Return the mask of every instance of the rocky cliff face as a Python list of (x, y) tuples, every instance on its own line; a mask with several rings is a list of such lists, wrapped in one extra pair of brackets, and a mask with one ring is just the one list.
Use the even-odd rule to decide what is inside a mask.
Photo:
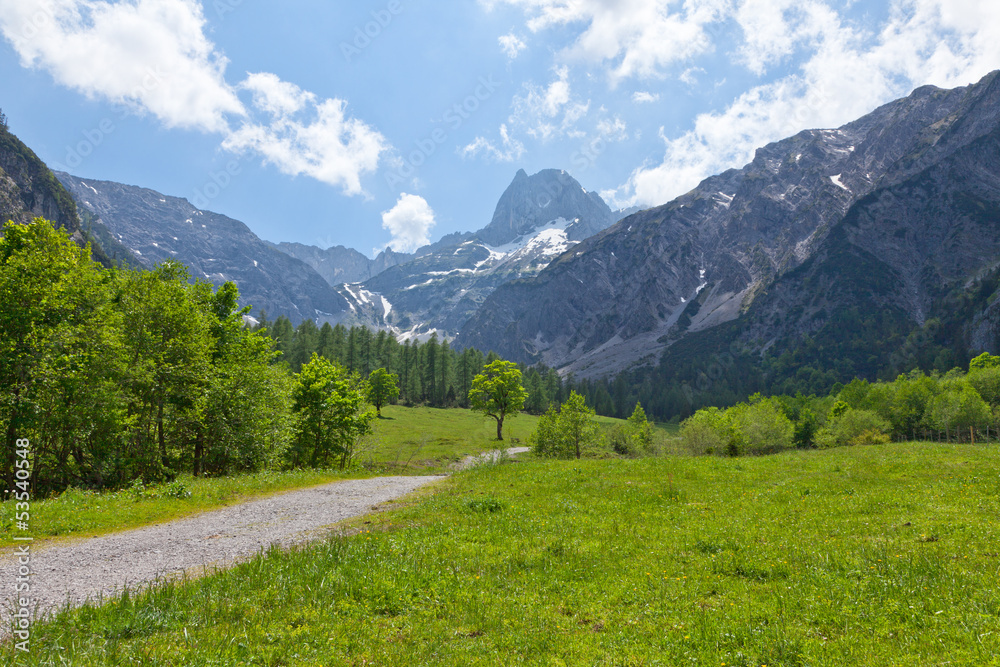
[(254, 317), (265, 311), (271, 320), (283, 314), (296, 323), (306, 319), (337, 321), (348, 308), (346, 301), (310, 266), (279, 251), (260, 239), (241, 222), (221, 215), (197, 209), (185, 199), (166, 196), (152, 190), (110, 182), (82, 179), (58, 172), (58, 177), (83, 208), (102, 222), (120, 243), (131, 250), (141, 264), (149, 268), (167, 259), (175, 259), (187, 265), (193, 277), (220, 285), (230, 280), (239, 287), (242, 305), (252, 305)]
[(308, 264), (333, 286), (337, 286), (347, 283), (359, 283), (370, 279), (388, 269), (413, 259), (417, 255), (395, 252), (391, 249), (384, 250), (374, 259), (370, 259), (359, 251), (341, 246), (335, 246), (325, 249), (314, 246), (295, 243), (284, 242), (274, 245), (277, 249)]
[(0, 226), (10, 220), (22, 224), (40, 216), (52, 222), (57, 227), (68, 231), (76, 242), (82, 245), (91, 241), (93, 255), (96, 260), (109, 266), (115, 259), (130, 260), (132, 255), (113, 240), (100, 222), (90, 221), (84, 223), (71, 196), (48, 168), (31, 150), (4, 127), (0, 126)]
[(559, 170), (544, 170), (530, 177), (521, 169), (501, 197), (490, 224), (478, 232), (449, 237), (431, 246), (418, 250), (414, 259), (389, 268), (361, 284), (342, 286), (341, 291), (349, 302), (356, 321), (370, 325), (390, 327), (402, 334), (418, 336), (434, 331), (453, 337), (495, 289), (509, 282), (536, 275), (551, 262), (586, 238), (610, 226), (618, 218), (596, 193), (589, 193), (567, 173)]
[[(1000, 83), (995, 72), (976, 85), (949, 91), (926, 87), (839, 129), (807, 131), (759, 149), (751, 164), (707, 179), (693, 191), (661, 207), (634, 214), (561, 256), (535, 278), (500, 286), (464, 326), (458, 343), (493, 350), (519, 361), (540, 361), (586, 376), (606, 375), (639, 363), (654, 363), (664, 349), (688, 336), (749, 315), (781, 317), (783, 330), (760, 321), (745, 338), (761, 349), (786, 336), (813, 330), (831, 313), (807, 309), (820, 285), (806, 267), (833, 261), (841, 277), (852, 261), (868, 267), (865, 280), (885, 282), (878, 303), (898, 309), (917, 324), (933, 296), (929, 284), (967, 280), (997, 260), (991, 242), (975, 248), (980, 226), (998, 223), (991, 208), (997, 184), (989, 167), (998, 160), (991, 137), (1000, 123)], [(823, 288), (847, 301), (855, 300), (858, 285), (828, 277)], [(984, 213), (979, 223), (955, 214), (962, 205)]]

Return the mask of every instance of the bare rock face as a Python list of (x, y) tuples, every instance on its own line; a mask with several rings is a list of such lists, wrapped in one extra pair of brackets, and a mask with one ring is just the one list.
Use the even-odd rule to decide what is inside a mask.
[(356, 321), (374, 326), (388, 327), (403, 335), (421, 336), (436, 331), (448, 337), (455, 335), (495, 289), (507, 283), (536, 275), (552, 262), (582, 241), (613, 224), (617, 217), (596, 193), (589, 193), (565, 171), (549, 169), (530, 176), (521, 169), (501, 197), (491, 222), (479, 232), (449, 236), (433, 245), (418, 250), (412, 259), (387, 268), (359, 284), (342, 286), (341, 291), (348, 300)]
[[(761, 148), (748, 166), (705, 179), (697, 188), (665, 205), (631, 215), (564, 254), (531, 279), (505, 284), (494, 291), (463, 327), (457, 343), (495, 351), (516, 361), (539, 361), (584, 376), (608, 375), (637, 364), (655, 363), (662, 351), (684, 338), (732, 321), (746, 322), (744, 344), (763, 350), (780, 340), (806, 334), (830, 319), (832, 307), (892, 307), (901, 313), (899, 321), (917, 325), (925, 319), (937, 292), (931, 285), (960, 283), (998, 262), (996, 203), (1000, 186), (995, 133), (1000, 125), (1000, 82), (995, 72), (973, 86), (949, 90), (925, 87), (838, 129), (806, 131)], [(842, 283), (852, 261), (866, 267), (864, 274)], [(814, 303), (817, 292), (835, 295), (825, 308)], [(991, 330), (988, 320), (977, 324), (980, 339)], [(875, 289), (881, 296), (873, 301), (858, 297)]]
[(296, 323), (306, 319), (321, 321), (337, 321), (348, 308), (346, 301), (310, 266), (281, 252), (259, 238), (241, 222), (215, 213), (199, 210), (185, 199), (166, 196), (152, 190), (110, 182), (83, 179), (59, 172), (58, 177), (83, 208), (104, 224), (117, 241), (129, 249), (147, 269), (167, 259), (174, 259), (186, 265), (194, 278), (206, 280), (218, 286), (228, 281), (234, 282), (240, 290), (241, 305), (253, 305), (253, 315), (259, 317), (263, 310), (271, 320), (283, 314)]
[(324, 249), (314, 246), (297, 243), (283, 242), (275, 245), (277, 249), (308, 264), (314, 269), (332, 286), (364, 282), (392, 267), (406, 262), (414, 258), (414, 254), (400, 253), (387, 249), (379, 253), (373, 260), (356, 250), (340, 245)]
[(25, 223), (39, 217), (49, 220), (58, 228), (68, 231), (73, 239), (81, 245), (90, 242), (94, 259), (109, 267), (116, 260), (128, 261), (132, 259), (130, 253), (114, 241), (100, 222), (82, 219), (71, 196), (42, 161), (24, 144), (5, 127), (0, 126), (0, 226), (9, 221)]

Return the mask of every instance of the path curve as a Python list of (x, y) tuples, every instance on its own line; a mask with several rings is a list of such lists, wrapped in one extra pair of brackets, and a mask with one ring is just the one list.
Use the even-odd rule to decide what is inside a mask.
[[(138, 586), (185, 573), (200, 573), (205, 568), (224, 568), (248, 559), (272, 545), (286, 547), (322, 537), (336, 523), (368, 513), (378, 505), (402, 497), (445, 476), (412, 476), (339, 481), (308, 489), (287, 492), (203, 513), (187, 518), (82, 540), (46, 545), (32, 545), (30, 553), (30, 594), (36, 617), (41, 617), (67, 603), (77, 606), (88, 600), (105, 599)], [(15, 546), (15, 552), (0, 554), (0, 635), (8, 635), (19, 570), (17, 550), (21, 543)]]
[(501, 461), (505, 458), (511, 458), (522, 453), (530, 452), (532, 448), (526, 447), (511, 447), (506, 449), (498, 449), (487, 451), (477, 455), (468, 456), (456, 463), (453, 467), (457, 470), (464, 470), (479, 465), (489, 463), (496, 463)]

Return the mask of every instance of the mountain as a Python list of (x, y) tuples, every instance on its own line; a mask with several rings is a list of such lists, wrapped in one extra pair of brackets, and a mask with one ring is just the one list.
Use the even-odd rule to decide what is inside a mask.
[(582, 240), (615, 223), (616, 216), (597, 193), (589, 193), (565, 171), (549, 169), (530, 176), (521, 169), (500, 198), (491, 222), (477, 233), (449, 237), (417, 252), (414, 259), (389, 268), (362, 283), (342, 286), (340, 291), (348, 301), (357, 321), (377, 326), (387, 326), (405, 335), (419, 335), (437, 331), (450, 336), (458, 332), (489, 295), (501, 285), (535, 275)]
[[(740, 349), (757, 356), (792, 353), (823, 338), (828, 348), (859, 357), (847, 365), (870, 370), (889, 360), (887, 349), (868, 355), (862, 339), (902, 342), (941, 310), (941, 296), (970, 288), (1000, 264), (1000, 153), (996, 146), (1000, 115), (1000, 75), (993, 73), (977, 84), (952, 90), (924, 87), (838, 129), (806, 131), (759, 149), (750, 165), (706, 179), (692, 191), (663, 206), (633, 214), (557, 259), (535, 277), (500, 286), (464, 326), (456, 344), (490, 349), (517, 361), (539, 361), (584, 377), (604, 377), (631, 367), (656, 364), (667, 349), (664, 363), (685, 363), (679, 353), (714, 355), (736, 341)], [(994, 307), (985, 303), (971, 313), (965, 337), (985, 349), (996, 348)]]
[(370, 259), (359, 251), (340, 245), (324, 249), (314, 246), (297, 243), (282, 242), (274, 245), (277, 249), (308, 264), (314, 269), (332, 286), (348, 283), (359, 283), (369, 279), (392, 267), (413, 259), (417, 254), (398, 253), (390, 249), (383, 250), (375, 259)]
[(22, 223), (41, 217), (53, 222), (56, 227), (68, 231), (73, 239), (81, 245), (91, 241), (93, 258), (106, 266), (110, 266), (117, 260), (129, 261), (133, 259), (130, 253), (113, 239), (101, 223), (90, 220), (83, 221), (71, 196), (44, 163), (2, 123), (0, 123), (0, 225), (10, 221)]
[(284, 314), (296, 324), (304, 319), (336, 322), (348, 308), (346, 301), (310, 266), (276, 249), (259, 238), (243, 223), (220, 214), (199, 210), (185, 199), (167, 196), (148, 189), (111, 182), (82, 179), (61, 172), (56, 174), (83, 209), (100, 221), (118, 241), (130, 250), (147, 269), (167, 259), (175, 259), (187, 265), (193, 277), (207, 280), (218, 286), (230, 280), (239, 287), (242, 305), (252, 305), (257, 318), (263, 310), (271, 319)]

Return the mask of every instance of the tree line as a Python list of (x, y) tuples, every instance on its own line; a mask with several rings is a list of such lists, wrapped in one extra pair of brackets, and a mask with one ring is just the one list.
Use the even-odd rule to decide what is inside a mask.
[(0, 239), (0, 432), (4, 439), (0, 453), (0, 473), (9, 489), (14, 487), (17, 442), (30, 441), (31, 488), (42, 495), (74, 486), (90, 488), (121, 487), (135, 480), (154, 482), (172, 479), (182, 472), (217, 475), (272, 467), (346, 465), (358, 440), (370, 431), (376, 413), (369, 403), (370, 388), (366, 377), (314, 353), (292, 372), (266, 330), (246, 325), (249, 308), (240, 308), (238, 289), (230, 282), (219, 287), (191, 278), (185, 266), (170, 260), (149, 271), (124, 267), (105, 267), (92, 260), (90, 247), (80, 247), (45, 219), (25, 224), (7, 223)]
[(953, 369), (945, 373), (915, 370), (898, 376), (895, 380), (871, 382), (856, 378), (846, 385), (836, 384), (831, 392), (823, 396), (797, 394), (766, 397), (759, 393), (727, 409), (712, 407), (700, 409), (681, 424), (682, 439), (692, 453), (729, 455), (766, 454), (793, 448), (819, 448), (916, 440), (930, 440), (952, 442), (984, 442), (1000, 437), (1000, 357), (984, 353), (969, 362), (968, 370)]
[[(398, 378), (398, 396), (393, 399), (410, 406), (419, 405), (434, 407), (471, 407), (469, 395), (473, 387), (473, 379), (487, 366), (500, 358), (493, 352), (485, 353), (473, 348), (455, 349), (447, 338), (440, 338), (435, 331), (423, 342), (417, 339), (400, 340), (391, 332), (383, 330), (374, 331), (362, 326), (332, 325), (328, 322), (319, 327), (313, 320), (304, 320), (297, 327), (284, 315), (271, 322), (264, 313), (254, 330), (271, 336), (280, 355), (275, 363), (284, 364), (295, 373), (315, 354), (338, 363), (349, 371), (368, 377), (376, 369), (384, 369)], [(566, 383), (556, 371), (541, 365), (529, 367), (519, 365), (526, 394), (523, 409), (532, 414), (543, 414), (551, 405), (566, 401), (573, 386), (572, 381)]]

